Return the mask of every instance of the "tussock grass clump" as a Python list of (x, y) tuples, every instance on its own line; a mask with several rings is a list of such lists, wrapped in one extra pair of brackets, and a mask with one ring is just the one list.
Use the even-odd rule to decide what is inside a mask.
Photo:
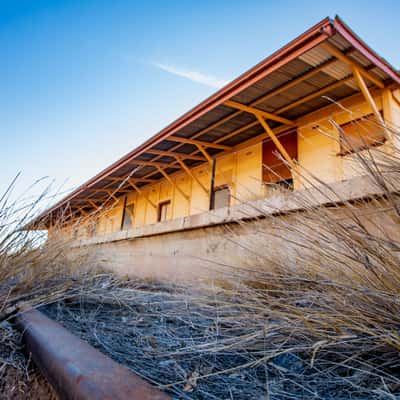
[(38, 212), (44, 201), (50, 197), (50, 187), (46, 189), (38, 196), (31, 196), (29, 190), (19, 197), (14, 193), (16, 178), (0, 197), (0, 398), (13, 399), (24, 399), (53, 398), (49, 386), (22, 353), (21, 336), (11, 323), (18, 310), (18, 305), (22, 303), (36, 307), (94, 291), (100, 288), (104, 290), (113, 284), (113, 279), (108, 275), (100, 273), (96, 268), (88, 252), (71, 253), (69, 240), (57, 236), (55, 231), (51, 241), (47, 241), (47, 232), (32, 232), (24, 229)]

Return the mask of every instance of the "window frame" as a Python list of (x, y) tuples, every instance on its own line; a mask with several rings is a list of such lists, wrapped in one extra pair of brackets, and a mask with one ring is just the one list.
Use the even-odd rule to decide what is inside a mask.
[[(268, 146), (272, 147), (271, 155), (273, 155), (275, 151), (279, 154), (279, 151), (271, 138), (262, 141), (262, 184), (266, 186), (271, 186), (275, 185), (282, 186), (287, 186), (289, 190), (293, 185), (293, 175), (288, 166), (276, 156), (269, 157), (269, 153), (266, 148)], [(298, 128), (296, 127), (281, 133), (277, 137), (282, 143), (282, 145), (292, 158), (294, 160), (298, 160), (299, 143), (298, 136)], [(277, 169), (282, 169), (284, 173), (281, 175), (277, 173)], [(288, 146), (291, 142), (293, 143), (292, 147)], [(265, 179), (268, 175), (271, 179)], [(271, 158), (268, 161), (267, 158)], [(272, 159), (274, 163), (271, 163)], [(271, 171), (268, 170), (269, 167)]]
[[(374, 114), (370, 113), (362, 116), (339, 125), (337, 130), (339, 135), (339, 141), (340, 151), (336, 155), (340, 157), (344, 157), (352, 154), (356, 154), (363, 151), (382, 145), (386, 142), (387, 138), (385, 136), (384, 132), (384, 128), (382, 128), (382, 136), (381, 140), (374, 141), (369, 143), (365, 142), (365, 143), (353, 148), (348, 148), (350, 147), (342, 142), (346, 139), (343, 139), (345, 130), (343, 129), (347, 126), (352, 126), (360, 122), (364, 122), (367, 124), (371, 124), (378, 123)], [(362, 141), (362, 137), (360, 134), (360, 138)], [(382, 116), (382, 112), (380, 111), (380, 112)]]
[[(222, 184), (224, 185), (220, 185), (213, 188), (212, 195), (212, 199), (210, 207), (210, 210), (214, 210), (226, 207), (230, 207), (231, 205), (231, 189), (229, 185), (227, 184)], [(226, 206), (216, 208), (215, 205), (215, 195), (218, 191), (222, 191), (223, 190), (228, 190), (228, 205), (224, 205)]]
[[(123, 209), (123, 211), (121, 223), (121, 230), (126, 230), (131, 229), (134, 225), (134, 216), (135, 206), (135, 202), (133, 202), (127, 203), (127, 199), (125, 199)], [(125, 224), (126, 213), (129, 212), (129, 216), (131, 224), (127, 227), (126, 228), (124, 222)], [(128, 209), (128, 207), (133, 207), (133, 213), (130, 213)]]
[[(157, 212), (157, 222), (166, 222), (168, 219), (168, 213), (171, 206), (171, 201), (170, 199), (158, 203)], [(167, 210), (165, 218), (165, 220), (162, 220), (162, 210), (165, 206), (169, 207)]]

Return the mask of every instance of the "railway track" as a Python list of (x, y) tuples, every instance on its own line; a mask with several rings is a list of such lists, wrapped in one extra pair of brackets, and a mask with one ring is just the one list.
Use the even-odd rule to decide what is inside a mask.
[(71, 333), (58, 323), (50, 319), (39, 311), (28, 308), (22, 308), (16, 318), (17, 325), (23, 333), (23, 341), (35, 364), (54, 389), (60, 400), (167, 400), (171, 398), (148, 383), (127, 368), (117, 363)]

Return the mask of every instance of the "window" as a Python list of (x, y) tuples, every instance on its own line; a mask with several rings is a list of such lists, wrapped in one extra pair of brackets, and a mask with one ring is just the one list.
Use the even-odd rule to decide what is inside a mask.
[(168, 201), (166, 201), (159, 203), (158, 208), (158, 216), (157, 221), (159, 222), (163, 222), (167, 220), (168, 219), (171, 203), (169, 199)]
[(134, 204), (125, 204), (123, 214), (122, 220), (122, 224), (121, 229), (124, 230), (128, 229), (132, 227), (134, 223)]
[[(284, 161), (280, 157), (279, 151), (272, 140), (270, 139), (263, 142), (263, 152), (262, 156), (263, 168), (263, 183), (278, 184), (287, 188), (291, 188), (293, 183), (290, 169)], [(278, 138), (284, 148), (292, 159), (297, 160), (298, 153), (297, 138), (297, 130), (290, 130), (292, 131), (285, 132), (279, 135)]]
[(97, 232), (97, 223), (98, 223), (97, 219), (90, 220), (87, 226), (87, 237), (90, 237), (88, 238), (95, 236)]
[(340, 142), (341, 150), (339, 155), (344, 155), (367, 149), (371, 147), (385, 143), (385, 136), (383, 127), (377, 122), (375, 117), (372, 113), (360, 119), (351, 121), (351, 122), (341, 125), (340, 130)]
[(212, 199), (211, 209), (216, 209), (230, 206), (230, 190), (228, 186), (224, 185), (225, 186), (216, 187), (213, 192)]

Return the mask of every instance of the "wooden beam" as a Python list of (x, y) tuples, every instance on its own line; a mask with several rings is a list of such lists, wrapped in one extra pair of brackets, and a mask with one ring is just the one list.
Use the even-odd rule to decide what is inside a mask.
[(212, 142), (208, 142), (200, 141), (192, 139), (184, 138), (174, 136), (170, 136), (165, 139), (169, 141), (179, 142), (177, 143), (191, 144), (196, 146), (198, 145), (206, 147), (219, 149), (224, 150), (229, 150), (232, 148), (231, 147), (218, 144)]
[[(288, 89), (315, 75), (317, 73), (321, 71), (335, 62), (337, 62), (337, 58), (334, 58), (329, 60), (305, 74), (275, 89), (251, 103), (251, 105), (255, 105)], [(199, 144), (199, 142), (194, 139), (217, 127), (235, 117), (239, 115), (242, 111), (240, 110), (237, 112), (233, 113), (222, 119), (201, 130), (194, 135), (192, 139), (178, 138), (179, 144), (176, 145), (171, 148), (173, 150), (177, 148), (181, 145), (180, 143)], [(310, 100), (323, 94), (330, 90), (331, 90), (348, 82), (353, 78), (347, 78), (339, 82), (336, 82), (330, 85), (300, 99), (295, 103), (290, 104), (283, 109), (287, 110), (299, 105), (306, 101)], [(225, 135), (214, 142), (213, 145), (218, 144), (238, 134), (259, 124), (259, 120), (252, 122)], [(253, 139), (262, 140), (270, 136), (267, 134), (262, 134)], [(242, 148), (241, 144), (232, 148), (226, 146), (225, 150), (229, 152), (234, 149)], [(280, 132), (282, 127), (273, 130)], [(155, 173), (153, 172), (145, 176), (150, 176)], [(250, 138), (250, 142), (254, 143), (254, 140)], [(191, 153), (194, 154), (197, 150)]]
[[(305, 80), (310, 78), (323, 70), (331, 65), (335, 62), (337, 62), (337, 58), (332, 58), (315, 68), (299, 77), (292, 80), (285, 84), (258, 98), (254, 101), (250, 103), (250, 106), (254, 106), (272, 97), (277, 95), (286, 90), (297, 85)], [(192, 139), (195, 139), (200, 136), (216, 128), (225, 123), (238, 116), (243, 111), (239, 111), (232, 113), (197, 132), (193, 135)], [(227, 139), (236, 135), (243, 131), (259, 124), (258, 120), (251, 123), (216, 140), (215, 143), (220, 143)], [(179, 148), (180, 144), (178, 144), (174, 146), (169, 150), (174, 150)], [(352, 52), (354, 50), (351, 50), (345, 54)], [(262, 135), (258, 135), (261, 137), (266, 135)], [(194, 152), (190, 153), (194, 155)]]
[(212, 164), (213, 162), (213, 160), (207, 152), (203, 146), (199, 145), (197, 145), (197, 146), (200, 151), (204, 156), (209, 163)]
[(303, 74), (297, 78), (295, 78), (271, 91), (262, 96), (254, 101), (255, 102), (250, 103), (251, 106), (255, 106), (283, 92), (288, 89), (293, 87), (312, 77), (326, 68), (330, 66), (335, 62), (337, 62), (336, 58), (332, 57), (332, 58), (328, 60), (320, 65)]
[(128, 178), (128, 182), (139, 194), (143, 196), (146, 200), (153, 208), (157, 210), (157, 207), (144, 192), (139, 188), (138, 188), (134, 182), (131, 182), (131, 179)]
[(294, 169), (295, 165), (293, 161), (275, 134), (261, 115), (257, 115), (257, 118), (276, 146), (281, 154), (286, 160), (290, 165)]
[[(107, 177), (104, 179), (110, 180), (115, 182), (119, 182), (126, 181), (127, 177), (118, 177), (120, 178), (112, 177)], [(145, 178), (129, 178), (136, 182), (146, 182), (150, 183), (154, 182), (154, 180)]]
[(322, 88), (303, 97), (296, 101), (291, 103), (286, 106), (282, 107), (275, 111), (277, 113), (281, 113), (287, 111), (300, 105), (308, 101), (317, 97), (319, 97), (325, 93), (330, 91), (345, 84), (350, 82), (353, 78), (353, 76), (351, 76), (338, 81), (337, 81)]
[[(329, 60), (301, 76), (277, 88), (257, 99), (249, 105), (254, 106), (268, 99), (279, 94), (285, 90), (297, 85), (303, 81), (315, 75), (324, 69), (332, 64), (337, 61), (335, 57), (334, 59)], [(239, 110), (219, 120), (197, 132), (193, 135), (192, 139), (195, 139), (200, 136), (214, 129), (236, 117), (243, 111)], [(218, 144), (223, 141), (238, 134), (243, 131), (259, 124), (258, 120), (251, 123), (228, 134), (223, 137), (218, 139), (214, 144)], [(182, 142), (178, 142), (180, 143), (171, 148), (170, 151), (179, 148)], [(191, 155), (195, 154), (192, 151)], [(155, 158), (158, 159), (159, 157)]]
[(87, 211), (86, 211), (81, 207), (76, 207), (76, 206), (72, 208), (72, 215), (75, 215), (78, 211), (83, 217), (88, 215), (91, 213)]
[(361, 74), (381, 89), (384, 88), (384, 83), (378, 78), (374, 76), (369, 72), (365, 70), (362, 66), (347, 56), (329, 42), (325, 41), (319, 45), (322, 47), (332, 55), (341, 61), (347, 64), (352, 68), (358, 68), (360, 73)]
[(109, 197), (106, 197), (98, 199), (90, 198), (79, 198), (73, 199), (70, 201), (77, 202), (83, 202), (94, 201), (103, 202), (109, 200)]
[(189, 201), (190, 199), (190, 198), (171, 178), (163, 169), (159, 168), (160, 173), (169, 181), (171, 185), (175, 187), (181, 194), (184, 198)]
[(105, 191), (109, 196), (109, 198), (111, 198), (115, 200), (117, 202), (119, 202), (120, 199), (115, 196), (116, 190), (109, 190), (105, 189)]
[(178, 158), (177, 160), (178, 162), (189, 176), (199, 184), (201, 188), (205, 191), (207, 195), (210, 195), (209, 191), (196, 176), (197, 175), (193, 174), (183, 161)]
[(294, 124), (293, 122), (285, 118), (279, 116), (256, 108), (239, 103), (231, 100), (227, 100), (224, 104), (232, 108), (238, 109), (245, 112), (250, 113), (258, 117), (259, 116), (282, 123), (288, 125), (293, 126)]
[[(308, 125), (316, 121), (320, 121), (329, 118), (333, 113), (337, 112), (338, 105), (333, 103), (325, 106), (311, 113), (301, 117), (295, 121), (297, 126)], [(264, 132), (246, 141), (234, 146), (231, 151), (232, 152), (240, 151), (246, 148), (254, 145), (261, 142), (263, 140), (269, 138), (268, 134)], [(359, 105), (366, 101), (365, 100), (362, 93), (358, 92), (340, 102), (346, 108), (351, 108), (354, 104)], [(283, 125), (273, 129), (273, 132), (277, 135), (287, 130), (287, 127)], [(376, 88), (370, 90), (372, 96), (375, 97), (375, 102), (378, 95), (379, 97), (380, 89)], [(317, 112), (317, 116), (313, 115)], [(259, 121), (256, 122), (259, 124)]]
[[(232, 152), (237, 152), (252, 146), (260, 143), (264, 140), (266, 139), (270, 139), (270, 135), (266, 132), (264, 130), (264, 132), (243, 142), (238, 144), (233, 148)], [(273, 129), (273, 131), (276, 135), (283, 132), (287, 131), (287, 127), (285, 126), (280, 126), (280, 127)], [(257, 123), (260, 124), (258, 120), (257, 119)]]
[(179, 153), (168, 151), (164, 151), (153, 149), (149, 149), (151, 150), (146, 151), (146, 153), (156, 154), (156, 155), (174, 157), (177, 155), (183, 159), (190, 159), (200, 161), (206, 161), (205, 157), (193, 155), (191, 154)]
[[(91, 192), (100, 193), (104, 192), (109, 193), (110, 191), (110, 190), (106, 188), (102, 188), (100, 189), (89, 189)], [(112, 191), (114, 193), (126, 193), (131, 191), (132, 190), (124, 189), (123, 189), (122, 185), (121, 188), (117, 188)]]
[(128, 164), (133, 164), (143, 166), (149, 166), (157, 168), (160, 167), (165, 167), (170, 165), (167, 163), (158, 162), (154, 161), (146, 161), (133, 159), (129, 161)]
[(390, 135), (388, 134), (384, 120), (368, 88), (361, 74), (360, 70), (356, 67), (354, 67), (353, 70), (353, 74), (358, 85), (367, 103), (368, 103), (372, 110), (374, 114), (377, 121), (381, 124), (383, 129), (384, 129), (385, 136), (388, 140)]
[[(246, 130), (251, 128), (252, 127), (259, 125), (259, 122), (256, 120), (237, 129), (223, 136), (215, 141), (215, 143), (220, 143)], [(284, 128), (287, 129), (287, 127)]]
[[(102, 188), (105, 189), (106, 189), (113, 185), (114, 185), (115, 182), (123, 182), (118, 190), (118, 192), (120, 192), (122, 188), (122, 193), (124, 190), (124, 186), (127, 181), (127, 178), (130, 176), (128, 175), (122, 178), (113, 178), (113, 180), (109, 183), (108, 183)], [(157, 180), (151, 179), (149, 179), (145, 177), (141, 178), (130, 178), (132, 181), (137, 182), (149, 183), (153, 183), (157, 182)], [(153, 170), (151, 174), (153, 174), (156, 172), (154, 171)]]
[[(292, 87), (297, 85), (305, 80), (310, 78), (337, 61), (335, 57), (322, 64), (299, 77), (294, 79), (287, 83), (258, 98), (254, 101), (250, 103), (250, 106), (254, 106), (272, 97), (277, 95), (286, 90)], [(231, 114), (230, 114), (195, 133), (191, 139), (195, 139), (200, 136), (214, 129), (236, 117), (243, 111), (240, 110)], [(214, 143), (219, 143), (226, 139), (235, 135), (233, 132), (218, 140)], [(255, 121), (245, 127), (241, 128), (243, 130), (247, 129), (260, 123), (257, 121)], [(174, 150), (180, 146), (180, 144), (172, 147), (170, 150)], [(239, 129), (237, 133), (240, 133)]]
[[(298, 84), (304, 80), (311, 77), (322, 70), (328, 66), (332, 64), (333, 60), (335, 63), (337, 58), (330, 60), (316, 68), (307, 73), (302, 77), (293, 80), (271, 92), (268, 93), (260, 98), (262, 102), (278, 94), (282, 91), (290, 88)], [(215, 143), (220, 143), (236, 135), (259, 124), (259, 121), (254, 121), (231, 132), (222, 137), (215, 141)], [(331, 90), (331, 88), (327, 89), (323, 89), (323, 94), (327, 90)], [(311, 98), (302, 98), (306, 101)], [(257, 99), (254, 104), (259, 103)], [(312, 98), (316, 95), (312, 94)], [(322, 93), (318, 93), (319, 96)]]
[[(89, 199), (88, 202), (96, 209), (98, 209), (99, 207), (99, 205), (95, 202), (94, 201)], [(100, 207), (104, 204), (102, 202), (100, 205), (101, 206)]]

